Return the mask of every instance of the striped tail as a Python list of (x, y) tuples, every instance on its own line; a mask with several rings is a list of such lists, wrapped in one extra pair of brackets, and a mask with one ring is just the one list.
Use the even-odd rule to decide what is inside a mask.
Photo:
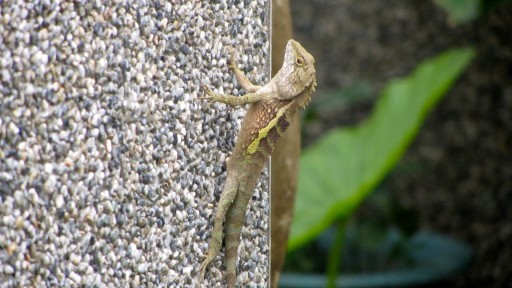
[(234, 201), (228, 210), (226, 217), (225, 235), (226, 267), (227, 274), (226, 276), (228, 288), (235, 288), (236, 278), (237, 273), (236, 273), (238, 253), (238, 249), (241, 239), (241, 231), (244, 221), (248, 203), (252, 196), (253, 185), (249, 185), (250, 191), (239, 191)]

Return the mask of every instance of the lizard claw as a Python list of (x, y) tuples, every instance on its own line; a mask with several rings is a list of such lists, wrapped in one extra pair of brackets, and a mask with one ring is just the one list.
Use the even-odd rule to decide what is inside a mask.
[(195, 287), (198, 288), (202, 287), (201, 286), (201, 284), (204, 280), (205, 272), (208, 265), (209, 264), (205, 261), (203, 261), (200, 268), (199, 273), (199, 274), (196, 279)]
[(236, 58), (237, 54), (236, 49), (232, 46), (227, 46), (226, 49), (228, 50), (228, 54), (230, 55), (228, 67), (233, 70), (237, 68), (236, 63)]
[(213, 101), (213, 98), (214, 94), (205, 84), (201, 84), (201, 86), (205, 92), (208, 96), (198, 97), (198, 99), (204, 100)]
[(212, 93), (211, 92), (210, 88), (205, 84), (201, 84), (202, 89), (208, 94)]

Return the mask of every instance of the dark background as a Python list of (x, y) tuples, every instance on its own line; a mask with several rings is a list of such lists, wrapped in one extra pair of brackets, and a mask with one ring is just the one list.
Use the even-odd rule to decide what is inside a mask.
[[(349, 86), (362, 80), (368, 82), (378, 93), (390, 79), (407, 75), (421, 61), (434, 56), (448, 48), (471, 45), (477, 49), (478, 55), (445, 97), (427, 118), (422, 129), (397, 167), (420, 167), (405, 173), (392, 172), (385, 183), (403, 206), (417, 210), (421, 228), (445, 234), (464, 241), (473, 247), (475, 254), (470, 267), (462, 274), (437, 285), (441, 287), (512, 287), (512, 116), (512, 5), (510, 1), (469, 23), (455, 26), (448, 18), (447, 14), (432, 1), (411, 1), (405, 0), (385, 1), (327, 0), (314, 1), (304, 0), (291, 0), (294, 25), (294, 37), (316, 57), (318, 98), (330, 91)], [(364, 119), (371, 111), (373, 101), (366, 101), (344, 110), (341, 117), (336, 113), (324, 115), (314, 128), (307, 132), (306, 144), (330, 128), (342, 125), (352, 125)]]

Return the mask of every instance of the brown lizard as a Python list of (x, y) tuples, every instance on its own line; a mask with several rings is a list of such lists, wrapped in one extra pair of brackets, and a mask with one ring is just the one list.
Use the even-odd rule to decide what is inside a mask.
[(225, 246), (227, 282), (228, 287), (235, 287), (237, 252), (240, 241), (241, 230), (245, 217), (246, 209), (258, 179), (265, 164), (275, 145), (289, 125), (293, 115), (308, 104), (316, 86), (316, 80), (313, 56), (304, 49), (297, 41), (289, 40), (286, 47), (284, 62), (282, 67), (269, 83), (263, 86), (253, 85), (241, 70), (237, 68), (233, 53), (231, 53), (230, 66), (240, 84), (248, 93), (242, 96), (235, 96), (214, 93), (204, 85), (204, 89), (208, 96), (202, 99), (220, 102), (233, 106), (251, 104), (244, 118), (235, 147), (227, 164), (227, 177), (214, 219), (214, 226), (207, 255), (201, 266), (197, 286), (203, 281), (206, 269), (220, 251), (222, 245), (223, 233), (225, 233)]

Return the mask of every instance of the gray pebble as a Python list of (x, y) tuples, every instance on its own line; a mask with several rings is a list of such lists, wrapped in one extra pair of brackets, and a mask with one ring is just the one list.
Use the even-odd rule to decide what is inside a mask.
[[(135, 1), (129, 5), (108, 5), (108, 1), (86, 2), (82, 5), (44, 1), (38, 4), (18, 0), (3, 6), (0, 18), (0, 78), (0, 200), (0, 247), (9, 247), (0, 252), (0, 283), (7, 287), (28, 287), (36, 284), (41, 287), (71, 286), (126, 287), (189, 287), (207, 250), (217, 198), (225, 178), (225, 162), (233, 146), (244, 111), (199, 100), (201, 84), (210, 84), (215, 91), (237, 94), (239, 88), (226, 66), (226, 45), (234, 46), (240, 54), (239, 64), (259, 71), (253, 81), (260, 85), (268, 80), (267, 51), (251, 47), (268, 47), (268, 23), (262, 23), (258, 16), (267, 9), (268, 1), (252, 0), (243, 8), (223, 0), (214, 4), (175, 0), (168, 2)], [(267, 286), (269, 279), (268, 271), (269, 247), (267, 233), (259, 227), (268, 227), (268, 198), (266, 181), (261, 181), (246, 217), (259, 228), (246, 227), (241, 246), (241, 259), (251, 259), (251, 265), (239, 265), (239, 285), (251, 287)], [(209, 270), (211, 286), (221, 287), (224, 266), (215, 263)], [(229, 19), (239, 18), (235, 35)], [(250, 50), (254, 55), (247, 57), (241, 53)]]

